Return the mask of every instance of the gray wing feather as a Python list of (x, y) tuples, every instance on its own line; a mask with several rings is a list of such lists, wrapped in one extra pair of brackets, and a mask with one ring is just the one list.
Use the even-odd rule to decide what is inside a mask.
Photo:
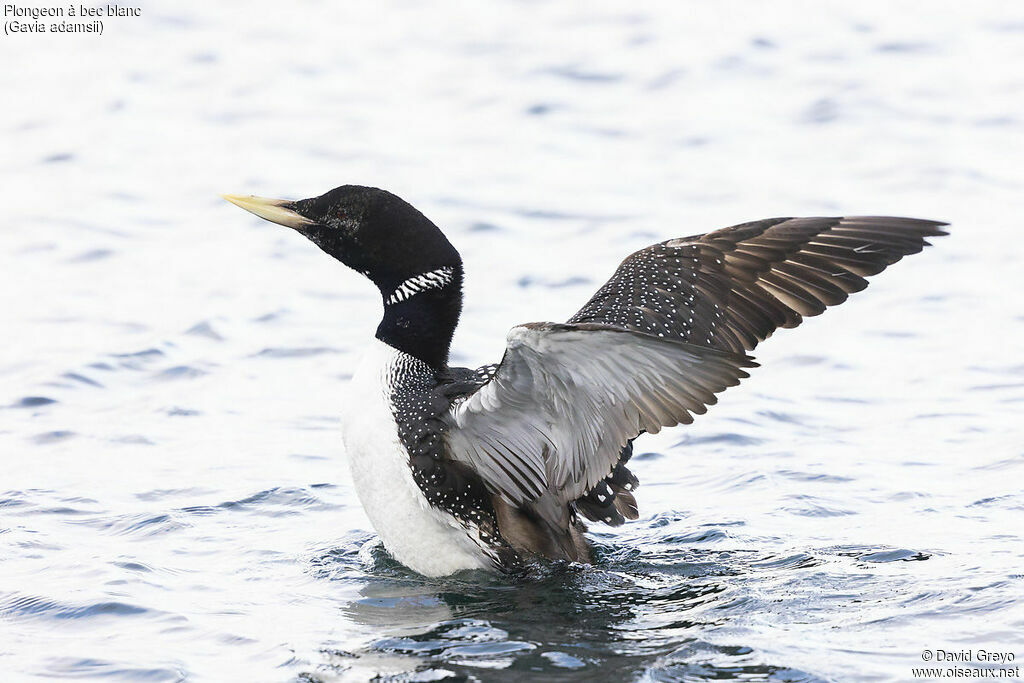
[(610, 473), (626, 443), (644, 431), (655, 433), (665, 426), (692, 422), (692, 413), (702, 413), (716, 401), (715, 394), (749, 376), (742, 368), (755, 366), (750, 357), (656, 337), (606, 325), (533, 323), (511, 329), (505, 355), (493, 380), (453, 408), (448, 417), (453, 427), (447, 434), (451, 456), (472, 466), (490, 486), (515, 504), (550, 502), (563, 504), (578, 499)]
[(529, 507), (554, 527), (565, 528), (568, 523), (566, 504), (586, 494), (613, 469), (625, 444), (644, 431), (655, 433), (662, 427), (689, 422), (716, 401), (715, 394), (747, 377), (742, 368), (756, 365), (745, 354), (780, 327), (793, 327), (867, 286), (866, 278), (928, 245), (926, 238), (945, 234), (942, 222), (895, 217), (837, 217), (833, 218), (772, 218), (660, 243), (629, 255), (612, 277), (567, 324), (533, 323), (511, 329), (504, 359), (479, 390), (454, 404), (447, 417), (449, 454), (475, 468), (489, 487), (511, 502)]

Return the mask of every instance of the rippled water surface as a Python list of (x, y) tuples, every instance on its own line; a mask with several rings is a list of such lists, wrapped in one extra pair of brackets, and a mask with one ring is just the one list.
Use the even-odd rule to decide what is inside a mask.
[[(3, 681), (72, 678), (154, 681), (437, 680), (911, 680), (925, 650), (1005, 650), (1024, 660), (1024, 428), (1024, 322), (1021, 221), (1024, 210), (1024, 17), (1018, 4), (900, 5), (815, 4), (641, 3), (610, 12), (590, 3), (258, 3), (242, 5), (146, 2), (141, 18), (107, 21), (103, 36), (8, 35), (0, 43), (3, 218), (0, 223), (0, 670)], [(761, 368), (696, 424), (637, 441), (641, 519), (617, 532), (595, 525), (596, 566), (544, 566), (516, 578), (472, 574), (426, 581), (387, 558), (353, 495), (338, 434), (342, 389), (380, 314), (376, 291), (293, 233), (259, 221), (216, 198), (220, 191), (304, 198), (346, 182), (385, 186), (411, 201), (445, 229), (467, 262), (467, 301), (452, 360), (464, 365), (498, 360), (507, 328), (522, 321), (567, 319), (629, 252), (652, 242), (767, 216), (878, 213), (949, 220), (953, 234), (879, 277), (866, 293), (758, 349)]]

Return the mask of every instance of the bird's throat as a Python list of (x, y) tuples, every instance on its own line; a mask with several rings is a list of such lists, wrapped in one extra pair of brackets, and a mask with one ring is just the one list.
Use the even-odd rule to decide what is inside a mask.
[(462, 304), (461, 281), (461, 268), (450, 281), (442, 286), (418, 292), (400, 301), (395, 301), (391, 294), (382, 292), (384, 303), (384, 314), (376, 333), (377, 338), (392, 347), (416, 358), (439, 370), (447, 366), (450, 344), (460, 316)]

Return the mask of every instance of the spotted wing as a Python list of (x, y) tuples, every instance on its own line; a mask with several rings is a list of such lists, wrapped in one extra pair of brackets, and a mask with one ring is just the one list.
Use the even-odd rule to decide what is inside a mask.
[(505, 356), (491, 380), (470, 396), (454, 405), (449, 415), (448, 443), (450, 456), (471, 466), (491, 488), (519, 506), (530, 505), (553, 525), (564, 523), (566, 504), (589, 492), (611, 472), (628, 441), (644, 431), (655, 433), (665, 426), (693, 422), (692, 413), (701, 414), (718, 399), (714, 395), (749, 375), (743, 369), (754, 365), (750, 357), (600, 324), (530, 323), (510, 330)]
[(778, 327), (797, 327), (805, 316), (815, 316), (867, 286), (866, 276), (877, 274), (906, 255), (917, 253), (928, 245), (926, 238), (946, 234), (937, 221), (889, 217), (774, 218), (733, 226), (702, 235), (665, 241), (627, 256), (609, 281), (568, 321), (601, 323), (740, 353), (752, 350)]
[(519, 326), (510, 332), (505, 356), (489, 381), (455, 405), (447, 416), (450, 456), (471, 465), (491, 487), (512, 502), (531, 509), (555, 528), (567, 525), (568, 504), (593, 491), (616, 467), (627, 443), (641, 433), (692, 420), (692, 413), (703, 413), (718, 392), (747, 376), (743, 369), (755, 364), (742, 352), (751, 350), (779, 327), (796, 327), (804, 316), (817, 315), (867, 286), (866, 278), (927, 245), (926, 238), (945, 234), (939, 222), (904, 218), (850, 217), (842, 218), (775, 218), (739, 225), (698, 236), (669, 240), (634, 253), (622, 263), (614, 275), (566, 325), (546, 323)]

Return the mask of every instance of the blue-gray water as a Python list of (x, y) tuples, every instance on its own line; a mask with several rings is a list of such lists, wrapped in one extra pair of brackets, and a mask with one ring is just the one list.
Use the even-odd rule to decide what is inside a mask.
[[(790, 681), (911, 680), (925, 649), (1024, 652), (1024, 404), (1023, 303), (1024, 16), (1018, 3), (856, 4), (637, 3), (608, 13), (589, 3), (294, 3), (209, 4), (193, 1), (144, 3), (142, 18), (108, 19), (103, 36), (6, 35), (0, 42), (2, 220), (0, 230), (0, 678), (150, 681), (429, 680), (759, 680)], [(641, 519), (617, 532), (595, 526), (598, 565), (543, 568), (518, 581), (478, 574), (426, 581), (388, 560), (353, 496), (338, 433), (340, 396), (359, 349), (376, 327), (381, 303), (370, 286), (291, 232), (259, 221), (217, 198), (220, 191), (303, 198), (347, 182), (385, 186), (411, 201), (446, 230), (465, 258), (467, 302), (453, 360), (477, 365), (500, 359), (506, 330), (517, 322), (568, 318), (628, 252), (650, 243), (766, 216), (859, 213), (908, 215), (952, 221), (952, 234), (893, 268), (845, 305), (768, 341), (756, 353), (763, 366), (695, 424), (638, 441)]]

